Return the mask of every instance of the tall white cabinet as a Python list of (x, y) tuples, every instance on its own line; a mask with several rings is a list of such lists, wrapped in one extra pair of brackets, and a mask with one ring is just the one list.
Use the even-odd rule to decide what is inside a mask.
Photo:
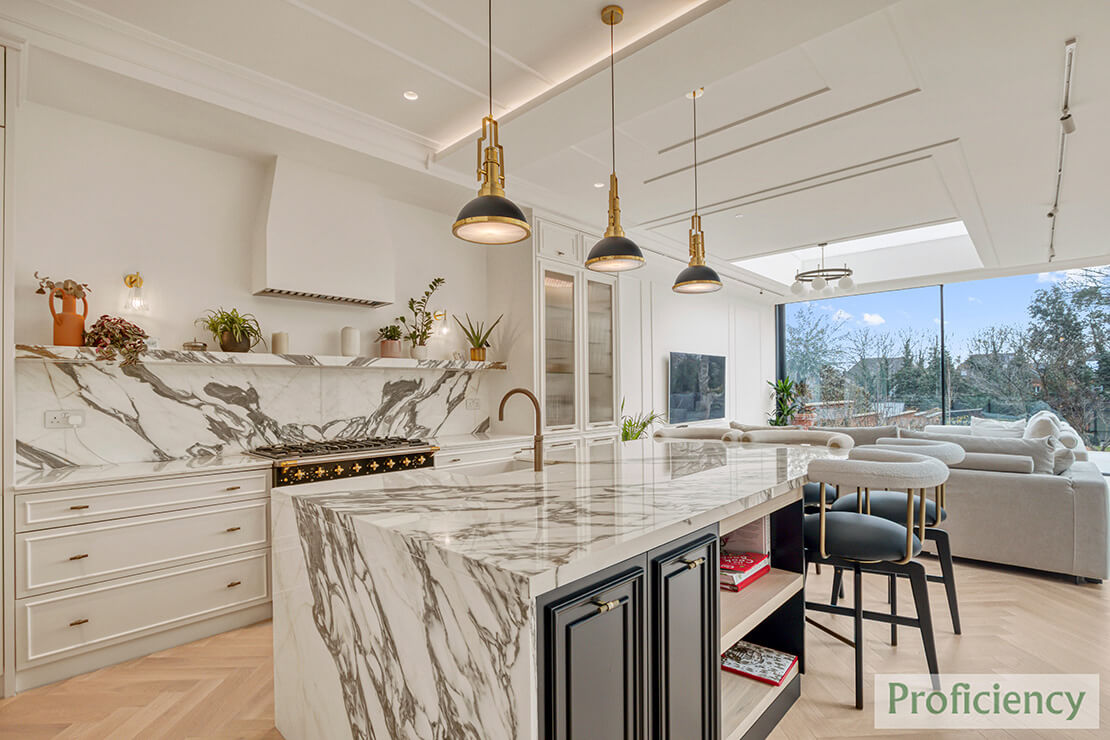
[(584, 256), (599, 237), (538, 217), (535, 224), (537, 260), (537, 355), (538, 383), (544, 406), (545, 432), (591, 433), (613, 431), (619, 418), (618, 358), (619, 352), (618, 279), (614, 276), (589, 271), (582, 266)]

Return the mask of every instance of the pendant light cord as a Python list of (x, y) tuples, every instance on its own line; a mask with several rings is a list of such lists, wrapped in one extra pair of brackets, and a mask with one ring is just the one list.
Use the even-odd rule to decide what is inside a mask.
[(694, 179), (695, 206), (694, 213), (696, 216), (698, 212), (698, 188), (697, 165), (697, 128), (696, 105), (696, 100), (698, 96), (698, 89), (693, 90), (693, 157), (694, 161), (693, 165)]
[(487, 3), (488, 12), (490, 10), (490, 24), (486, 27), (490, 33), (490, 118), (493, 118), (493, 0)]
[(611, 80), (611, 143), (612, 171), (615, 175), (615, 88), (614, 65), (615, 48), (614, 39), (614, 25), (610, 23), (611, 39), (610, 72)]

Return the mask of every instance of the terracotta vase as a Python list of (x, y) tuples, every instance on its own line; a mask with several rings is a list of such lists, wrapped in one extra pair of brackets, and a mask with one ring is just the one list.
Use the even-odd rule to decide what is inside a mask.
[[(83, 314), (77, 314), (76, 305), (77, 300), (74, 296), (63, 293), (60, 289), (56, 289), (48, 297), (50, 309), (53, 319), (53, 344), (59, 346), (82, 346), (84, 342), (84, 323), (88, 313), (88, 303), (87, 298), (82, 297), (83, 307)], [(62, 300), (62, 311), (59, 313), (55, 311), (54, 300), (55, 296), (60, 296)]]
[(229, 352), (245, 353), (250, 351), (252, 345), (250, 337), (244, 336), (239, 340), (235, 339), (231, 332), (223, 331), (220, 337), (220, 346), (222, 351)]
[(401, 358), (402, 356), (401, 340), (380, 340), (380, 356), (383, 358)]
[(486, 348), (480, 348), (470, 347), (470, 358), (472, 361), (483, 362), (486, 360)]

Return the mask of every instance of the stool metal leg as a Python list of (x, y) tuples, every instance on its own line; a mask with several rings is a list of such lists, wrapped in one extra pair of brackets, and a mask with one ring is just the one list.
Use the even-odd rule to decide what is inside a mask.
[(958, 635), (961, 634), (961, 627), (951, 551), (949, 535), (947, 531), (936, 528), (931, 528), (926, 531), (927, 539), (935, 541), (951, 617), (954, 633)]
[(908, 572), (914, 599), (915, 607), (929, 671), (932, 676), (933, 689), (940, 690), (939, 677), (939, 670), (927, 586), (927, 580), (925, 568), (920, 562), (913, 561), (904, 566)]
[(843, 570), (840, 568), (835, 568), (834, 572), (830, 602), (833, 606), (838, 603), (838, 599), (843, 597)]
[(862, 572), (858, 563), (854, 565), (853, 572), (854, 600), (854, 627), (856, 708), (863, 710), (863, 613), (862, 590)]
[[(892, 618), (897, 616), (897, 574), (890, 574), (888, 585), (888, 596), (890, 607), (890, 611)], [(890, 627), (890, 644), (897, 647), (897, 623), (892, 621)]]

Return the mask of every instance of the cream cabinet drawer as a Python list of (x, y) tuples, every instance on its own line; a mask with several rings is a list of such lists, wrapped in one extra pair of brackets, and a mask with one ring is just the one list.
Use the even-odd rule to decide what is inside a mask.
[(530, 444), (523, 442), (512, 446), (502, 447), (481, 447), (462, 451), (442, 450), (435, 455), (435, 466), (438, 470), (474, 464), (507, 460), (523, 449), (531, 449)]
[(538, 251), (540, 255), (553, 259), (578, 265), (581, 261), (579, 255), (579, 236), (577, 231), (560, 225), (545, 221), (541, 221), (537, 224), (538, 232)]
[(266, 602), (270, 598), (268, 550), (189, 565), (123, 580), (16, 601), (17, 637), (17, 668), (43, 663), (117, 643), (235, 609)]
[(266, 546), (269, 542), (268, 499), (129, 518), (107, 522), (16, 534), (16, 588), (18, 597), (60, 589), (152, 569), (178, 565), (186, 561), (223, 556), (241, 550)]
[(15, 496), (16, 528), (18, 532), (133, 516), (189, 507), (228, 502), (267, 495), (270, 470), (257, 470), (233, 474), (174, 478), (151, 481), (19, 494)]

